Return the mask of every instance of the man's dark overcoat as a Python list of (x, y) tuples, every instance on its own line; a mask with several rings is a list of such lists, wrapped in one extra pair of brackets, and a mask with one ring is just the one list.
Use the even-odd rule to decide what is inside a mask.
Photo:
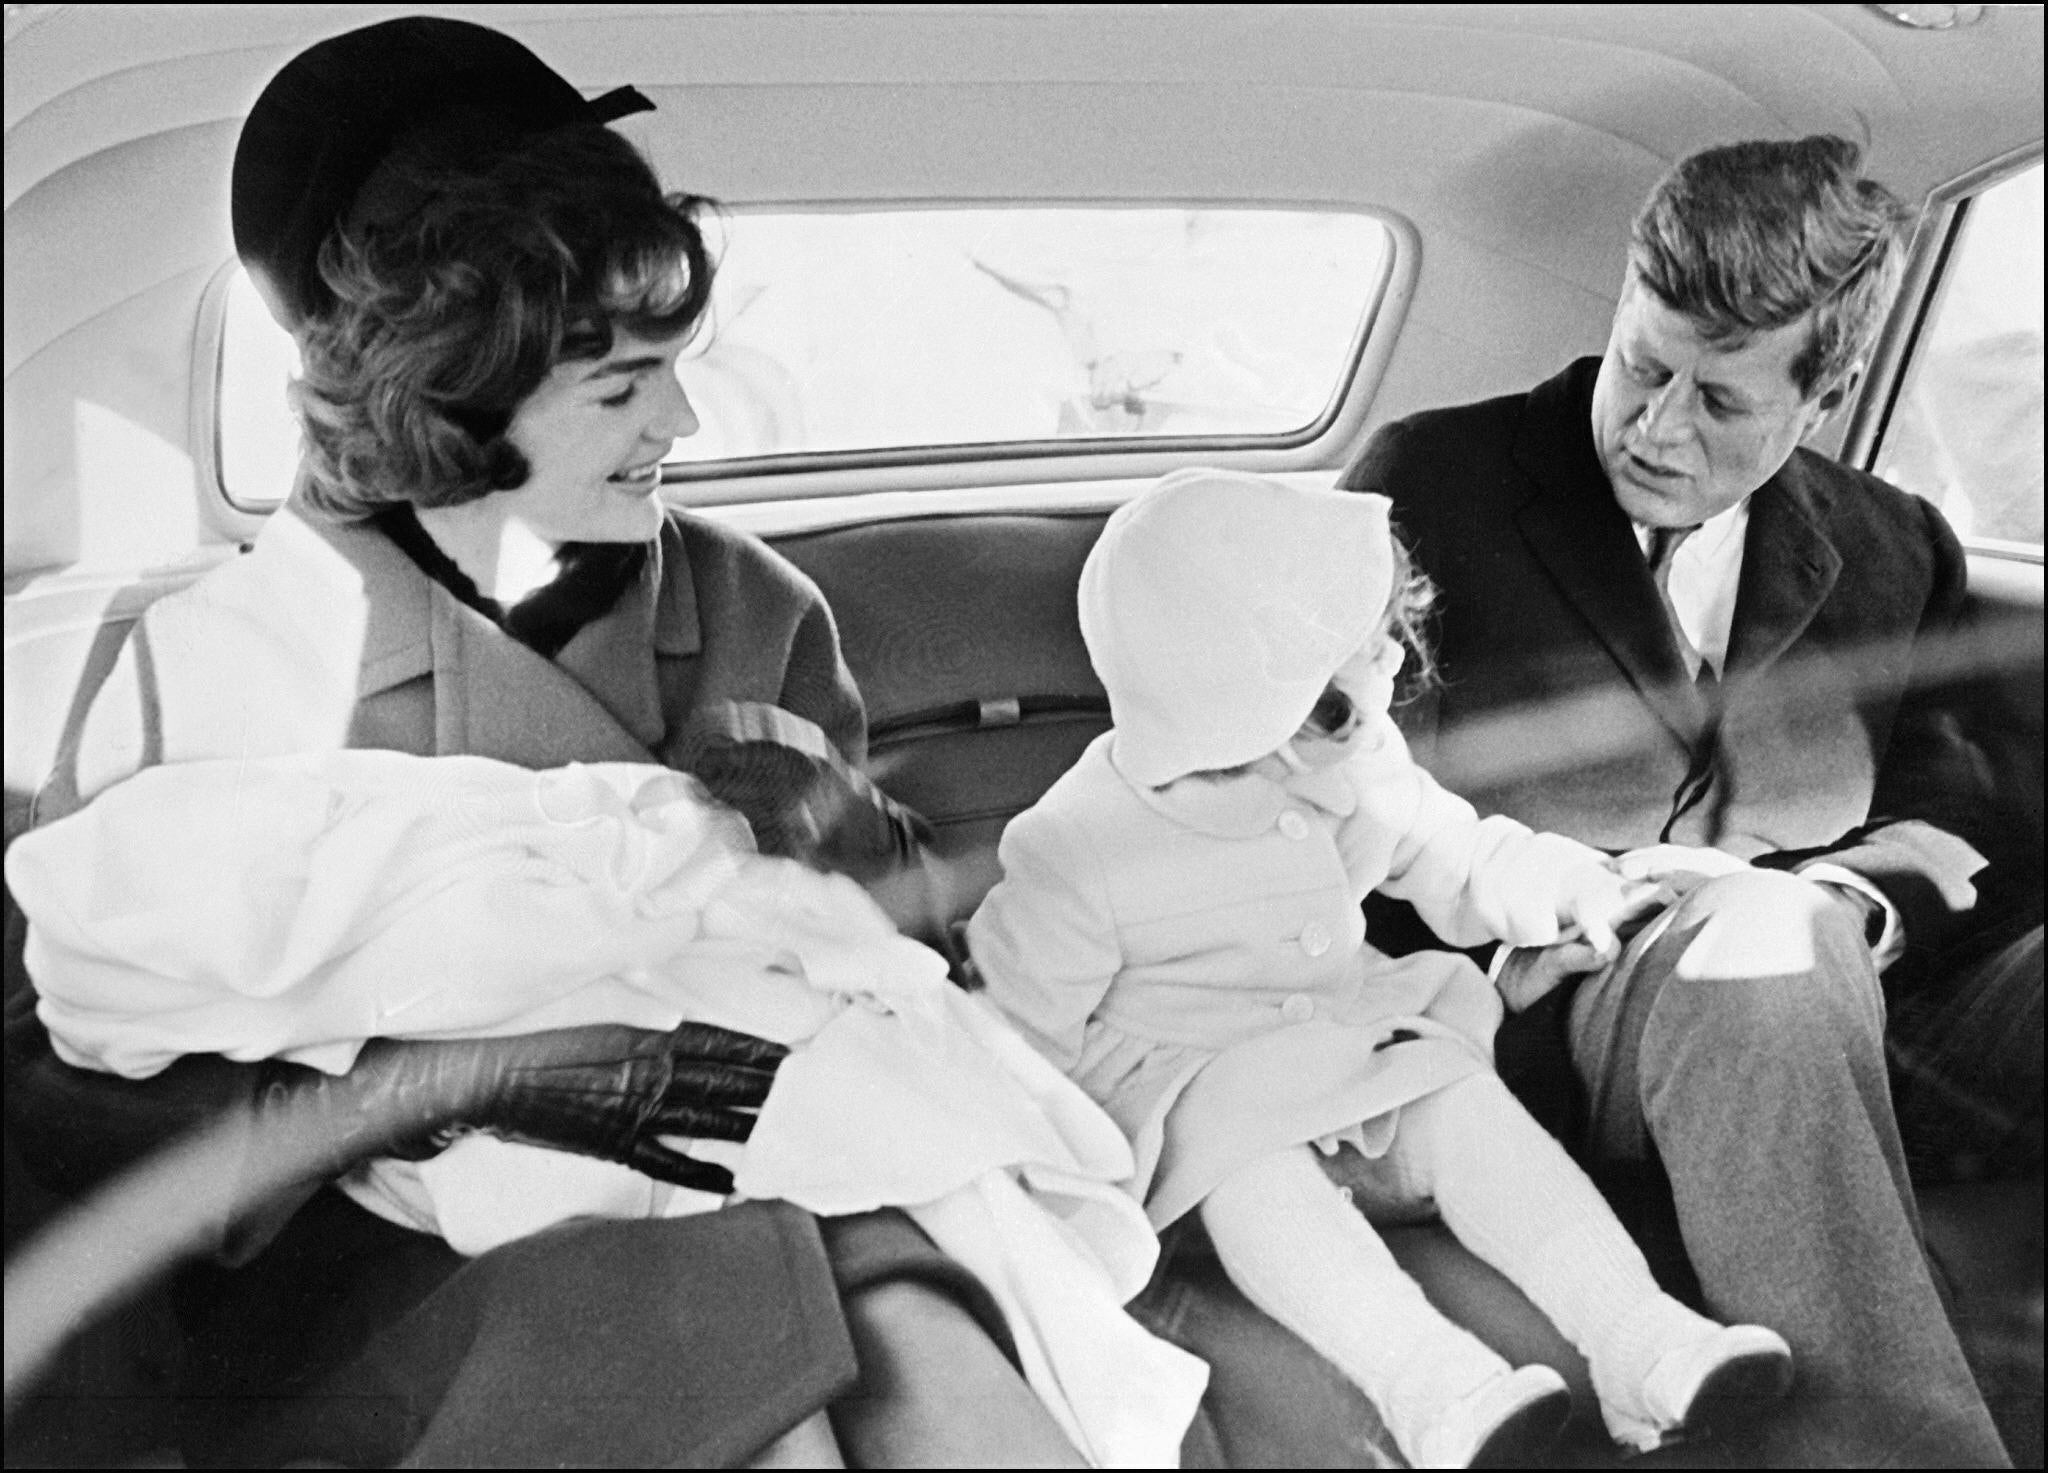
[(1378, 432), (1343, 484), (1391, 497), (1398, 530), (1439, 590), (1434, 634), (1442, 682), (1402, 714), (1419, 760), (1478, 807), (1618, 851), (1660, 842), (1715, 846), (1774, 868), (1825, 858), (1873, 880), (1898, 907), (1916, 953), (1953, 937), (1986, 849), (1995, 848), (1988, 769), (1936, 689), (1961, 672), (1958, 624), (1967, 570), (1960, 544), (1934, 507), (1880, 480), (1801, 449), (1753, 495), (1726, 668), (1717, 692), (1690, 681), (1629, 520), (1617, 504), (1597, 455), (1589, 416), (1599, 360), (1587, 358), (1530, 392), (1412, 416)]

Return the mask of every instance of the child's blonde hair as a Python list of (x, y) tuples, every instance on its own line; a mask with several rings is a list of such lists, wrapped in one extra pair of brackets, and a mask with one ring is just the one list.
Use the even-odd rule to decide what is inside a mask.
[(1437, 670), (1429, 640), (1428, 622), (1437, 597), (1437, 588), (1417, 564), (1399, 534), (1390, 528), (1389, 537), (1393, 555), (1393, 578), (1384, 624), (1388, 636), (1398, 641), (1409, 654), (1396, 703), (1413, 698), (1436, 682)]

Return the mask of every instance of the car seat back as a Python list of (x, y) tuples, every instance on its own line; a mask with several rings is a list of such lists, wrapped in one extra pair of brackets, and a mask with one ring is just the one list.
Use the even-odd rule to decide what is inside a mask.
[(968, 915), (997, 877), (996, 844), (1007, 821), (1037, 800), (1108, 724), (1108, 702), (1081, 640), (1075, 598), (1081, 567), (1106, 518), (1103, 513), (930, 516), (881, 521), (771, 539), (779, 550), (818, 583), (836, 617), (847, 661), (868, 703), (871, 773), (885, 790), (926, 817), (937, 835), (934, 849), (954, 867), (956, 916)]

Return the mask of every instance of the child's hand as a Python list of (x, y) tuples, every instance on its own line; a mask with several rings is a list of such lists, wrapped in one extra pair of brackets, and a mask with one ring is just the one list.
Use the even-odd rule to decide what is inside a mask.
[(1564, 878), (1558, 905), (1559, 922), (1566, 927), (1564, 940), (1576, 934), (1591, 948), (1596, 965), (1612, 961), (1621, 949), (1620, 932), (1637, 929), (1636, 924), (1662, 908), (1672, 897), (1668, 888), (1648, 880), (1625, 878), (1609, 866), (1587, 866), (1573, 871)]
[(1557, 910), (1564, 929), (1558, 942), (1548, 946), (1512, 949), (1499, 969), (1495, 984), (1510, 1012), (1520, 1012), (1569, 979), (1599, 970), (1616, 959), (1624, 942), (1675, 898), (1672, 890), (1664, 884), (1625, 880), (1610, 868), (1588, 866), (1569, 875)]

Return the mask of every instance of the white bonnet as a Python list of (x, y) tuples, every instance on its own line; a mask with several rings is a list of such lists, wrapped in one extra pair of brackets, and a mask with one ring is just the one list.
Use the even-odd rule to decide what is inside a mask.
[(1377, 495), (1300, 488), (1251, 474), (1186, 468), (1162, 478), (1112, 514), (1084, 567), (1079, 584), (1079, 622), (1097, 673), (1108, 693), (1115, 727), (1115, 763), (1132, 781), (1155, 787), (1192, 772), (1239, 766), (1278, 748), (1297, 731), (1330, 679), (1376, 630), (1390, 597), (1393, 566), (1387, 499)]

